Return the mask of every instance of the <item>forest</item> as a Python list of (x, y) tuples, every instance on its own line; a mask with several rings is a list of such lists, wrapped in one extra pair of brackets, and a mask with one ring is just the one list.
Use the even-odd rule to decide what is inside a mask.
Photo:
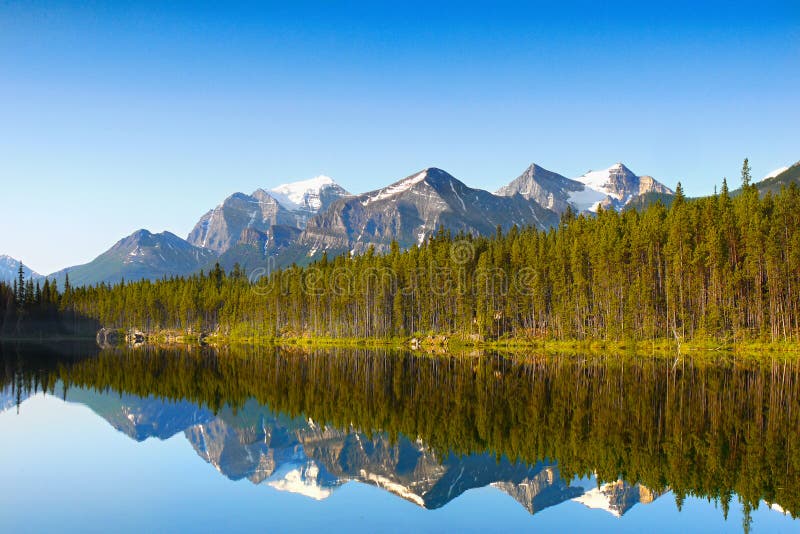
[(268, 339), (310, 337), (407, 339), (413, 336), (447, 336), (467, 340), (646, 340), (797, 341), (800, 333), (800, 191), (796, 185), (762, 196), (750, 181), (749, 168), (745, 162), (742, 188), (733, 195), (725, 182), (713, 196), (689, 200), (679, 185), (670, 206), (657, 202), (638, 210), (605, 211), (589, 216), (566, 212), (558, 226), (545, 231), (532, 228), (515, 228), (504, 234), (480, 237), (439, 231), (419, 246), (402, 252), (395, 244), (389, 253), (322, 258), (309, 265), (271, 271), (267, 267), (247, 272), (238, 267), (227, 273), (220, 268), (183, 278), (131, 281), (87, 287), (59, 287), (47, 280), (41, 285), (21, 278), (12, 285), (0, 283), (0, 333), (6, 337), (45, 330), (47, 325), (57, 321), (61, 331), (89, 330), (93, 325), (150, 332), (169, 330), (219, 335), (232, 339)]

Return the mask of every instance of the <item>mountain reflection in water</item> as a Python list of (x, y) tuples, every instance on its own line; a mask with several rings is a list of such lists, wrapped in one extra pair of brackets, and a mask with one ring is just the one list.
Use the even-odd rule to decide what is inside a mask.
[(765, 500), (795, 517), (800, 486), (799, 424), (800, 367), (791, 362), (707, 362), (688, 360), (557, 357), (506, 357), (490, 354), (429, 357), (400, 352), (339, 349), (309, 352), (271, 348), (234, 350), (137, 348), (61, 354), (41, 349), (2, 347), (0, 408), (12, 409), (33, 392), (44, 390), (85, 405), (133, 440), (166, 439), (182, 432), (199, 456), (233, 481), (241, 479), (322, 500), (348, 480), (376, 486), (427, 509), (441, 508), (469, 489), (491, 485), (511, 496), (532, 514), (570, 499), (620, 516), (639, 503), (650, 503), (669, 491), (679, 506), (687, 496), (707, 497), (720, 503), (724, 515), (735, 499), (746, 512)]

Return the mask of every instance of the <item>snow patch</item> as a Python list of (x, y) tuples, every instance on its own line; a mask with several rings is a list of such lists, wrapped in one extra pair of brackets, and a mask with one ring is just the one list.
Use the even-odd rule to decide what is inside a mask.
[(314, 462), (310, 462), (304, 466), (299, 466), (284, 473), (282, 477), (268, 482), (268, 485), (277, 490), (282, 491), (299, 494), (317, 500), (323, 500), (331, 496), (334, 490), (324, 487), (318, 482), (319, 468)]
[(215, 207), (208, 219), (205, 223), (203, 227), (203, 236), (202, 247), (206, 249), (208, 238), (209, 228), (211, 228), (214, 220), (218, 212), (222, 208), (221, 204), (220, 206)]
[(415, 176), (408, 178), (377, 191), (377, 193), (372, 196), (366, 198), (362, 203), (365, 206), (371, 203), (389, 198), (407, 191), (417, 184), (425, 180), (427, 176), (427, 170), (425, 170)]
[(362, 477), (366, 480), (374, 483), (380, 487), (412, 502), (424, 508), (425, 504), (424, 499), (420, 496), (416, 494), (407, 487), (395, 482), (388, 478), (380, 475), (369, 473), (362, 469), (360, 472)]
[(576, 180), (593, 189), (600, 190), (604, 189), (609, 182), (612, 171), (616, 171), (620, 169), (622, 165), (618, 164), (604, 170), (594, 171), (590, 171), (575, 179)]
[(769, 508), (774, 511), (778, 512), (784, 515), (787, 515), (787, 512), (783, 507), (776, 503), (771, 503), (773, 504), (769, 504)]
[(293, 211), (300, 209), (306, 209), (319, 210), (321, 207), (320, 193), (322, 189), (328, 186), (336, 185), (333, 179), (324, 175), (319, 176), (306, 180), (282, 184), (270, 190), (270, 192), (277, 201), (286, 208)]
[(462, 207), (462, 210), (466, 211), (465, 203), (464, 203), (463, 199), (459, 196), (454, 187), (454, 185), (452, 181), (450, 181), (450, 187), (453, 193), (459, 201)]
[[(600, 203), (609, 198), (613, 200), (616, 205), (625, 205), (629, 202), (639, 193), (640, 185), (640, 178), (625, 168), (622, 163), (618, 163), (606, 169), (597, 171), (590, 171), (581, 176), (573, 179), (584, 185), (584, 189), (580, 191), (573, 191), (568, 193), (569, 202), (580, 211), (587, 211), (596, 212)], [(619, 185), (611, 177), (624, 177), (626, 176), (633, 182), (632, 189), (625, 194), (625, 187), (620, 191)]]
[(597, 509), (604, 510), (616, 517), (621, 517), (621, 513), (612, 506), (609, 495), (604, 492), (604, 489), (609, 487), (611, 484), (607, 484), (599, 488), (596, 487), (573, 499), (572, 500), (580, 503), (591, 509)]
[(600, 203), (609, 196), (605, 193), (589, 187), (585, 187), (582, 191), (570, 191), (568, 194), (568, 202), (579, 211), (587, 211), (596, 212)]
[(775, 177), (779, 175), (789, 169), (788, 165), (774, 170), (765, 176), (764, 176), (762, 180), (764, 180)]

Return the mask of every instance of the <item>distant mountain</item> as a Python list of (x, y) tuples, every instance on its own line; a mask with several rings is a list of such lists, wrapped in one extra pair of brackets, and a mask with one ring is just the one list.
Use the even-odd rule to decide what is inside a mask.
[[(133, 234), (88, 264), (69, 269), (71, 282), (80, 284), (187, 274), (212, 267), (217, 261), (228, 271), (237, 263), (247, 271), (257, 268), (278, 268), (311, 262), (323, 254), (362, 253), (372, 247), (379, 253), (387, 251), (394, 240), (402, 249), (418, 245), (441, 228), (454, 234), (493, 235), (498, 227), (505, 232), (514, 226), (546, 229), (558, 223), (560, 214), (569, 208), (579, 212), (596, 212), (599, 207), (618, 210), (646, 205), (656, 198), (668, 202), (674, 192), (649, 176), (638, 176), (620, 163), (601, 171), (591, 171), (573, 180), (533, 164), (518, 177), (495, 193), (469, 187), (440, 168), (427, 168), (385, 187), (354, 196), (326, 176), (281, 185), (269, 190), (259, 189), (251, 194), (234, 193), (199, 219), (185, 241), (171, 234)], [(63, 282), (64, 270), (57, 274)]]
[(650, 176), (638, 176), (620, 162), (608, 168), (598, 171), (590, 171), (575, 179), (570, 179), (534, 164), (529, 167), (521, 176), (497, 191), (498, 195), (510, 196), (518, 194), (560, 214), (569, 207), (578, 212), (596, 212), (598, 208), (620, 210), (632, 203), (653, 195), (671, 196), (674, 192)]
[(146, 230), (142, 229), (119, 241), (107, 251), (103, 253), (89, 263), (68, 268), (49, 275), (57, 279), (59, 287), (63, 287), (65, 276), (68, 272), (71, 285), (90, 285), (102, 282), (116, 283), (123, 279), (130, 280), (149, 279), (153, 280), (166, 276), (181, 276), (190, 274), (207, 265), (215, 256), (213, 251), (193, 246), (184, 240), (169, 232), (154, 234)]
[(570, 204), (570, 198), (572, 193), (583, 191), (585, 185), (581, 183), (545, 169), (533, 163), (517, 178), (505, 186), (497, 190), (495, 194), (502, 196), (508, 196), (519, 195), (557, 213), (563, 213)]
[[(18, 278), (18, 273), (20, 261), (7, 255), (0, 255), (0, 282), (4, 282), (11, 283)], [(23, 271), (25, 280), (41, 278), (43, 276), (28, 268), (23, 262)]]
[(312, 217), (298, 242), (312, 257), (323, 251), (334, 252), (362, 252), (373, 246), (379, 251), (386, 251), (393, 239), (403, 248), (421, 243), (441, 227), (454, 233), (461, 231), (475, 234), (492, 235), (498, 226), (507, 231), (514, 225), (546, 228), (558, 221), (554, 212), (518, 195), (509, 197), (498, 196), (482, 190), (469, 187), (441, 169), (428, 168), (381, 189), (336, 201), (326, 211)]
[[(266, 248), (272, 244), (268, 242), (273, 235), (285, 233), (282, 229), (271, 230), (275, 226), (300, 229), (304, 228), (308, 219), (319, 211), (327, 208), (333, 202), (350, 194), (327, 176), (320, 176), (313, 179), (281, 185), (271, 190), (258, 189), (250, 195), (235, 193), (224, 200), (220, 205), (204, 214), (187, 237), (187, 241), (196, 246), (212, 250), (218, 254), (222, 254), (242, 243), (252, 242), (255, 234), (250, 231), (260, 232), (267, 239)], [(280, 248), (279, 244), (273, 248)]]
[[(520, 176), (494, 194), (469, 187), (441, 169), (428, 168), (380, 189), (354, 196), (340, 196), (327, 206), (315, 197), (302, 194), (305, 186), (282, 187), (281, 206), (295, 209), (305, 199), (312, 199), (311, 208), (321, 208), (296, 235), (286, 230), (270, 232), (251, 217), (239, 216), (241, 223), (228, 233), (229, 242), (219, 260), (227, 270), (237, 263), (247, 268), (269, 265), (274, 268), (284, 267), (292, 263), (306, 263), (322, 254), (361, 253), (373, 246), (378, 253), (387, 251), (393, 240), (403, 249), (421, 243), (440, 228), (456, 233), (463, 231), (475, 235), (492, 235), (498, 226), (505, 232), (513, 226), (532, 226), (545, 229), (557, 223), (560, 215), (569, 207), (577, 211), (596, 211), (599, 205), (609, 209), (621, 209), (632, 202), (643, 201), (650, 195), (672, 195), (672, 191), (649, 176), (637, 176), (621, 163), (602, 171), (591, 172), (573, 180), (533, 164)], [(236, 240), (229, 239), (243, 228), (257, 229), (261, 234), (240, 235)], [(313, 184), (330, 183), (321, 179)]]
[(287, 209), (294, 212), (304, 212), (311, 215), (324, 210), (332, 203), (340, 198), (350, 196), (350, 193), (336, 183), (330, 177), (322, 175), (308, 180), (294, 182), (280, 185), (270, 190), (269, 193)]
[(244, 231), (250, 229), (264, 232), (274, 225), (283, 225), (294, 226), (298, 224), (297, 216), (288, 210), (267, 192), (260, 189), (249, 195), (237, 192), (225, 199), (220, 205), (204, 214), (187, 237), (187, 241), (192, 245), (213, 251), (218, 254), (223, 253), (238, 243)]
[(800, 185), (800, 161), (791, 166), (778, 169), (769, 174), (762, 180), (754, 184), (762, 195), (769, 191), (776, 193), (780, 191), (782, 187), (788, 187), (792, 183)]

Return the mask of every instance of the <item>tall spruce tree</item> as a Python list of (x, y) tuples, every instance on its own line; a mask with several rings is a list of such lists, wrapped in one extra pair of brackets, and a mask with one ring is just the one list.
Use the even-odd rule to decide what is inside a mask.
[(17, 284), (17, 293), (16, 297), (18, 305), (20, 308), (24, 307), (26, 300), (24, 268), (22, 262), (19, 262)]
[(742, 186), (746, 189), (750, 186), (752, 177), (751, 174), (751, 169), (748, 158), (745, 158), (743, 162), (741, 173)]

